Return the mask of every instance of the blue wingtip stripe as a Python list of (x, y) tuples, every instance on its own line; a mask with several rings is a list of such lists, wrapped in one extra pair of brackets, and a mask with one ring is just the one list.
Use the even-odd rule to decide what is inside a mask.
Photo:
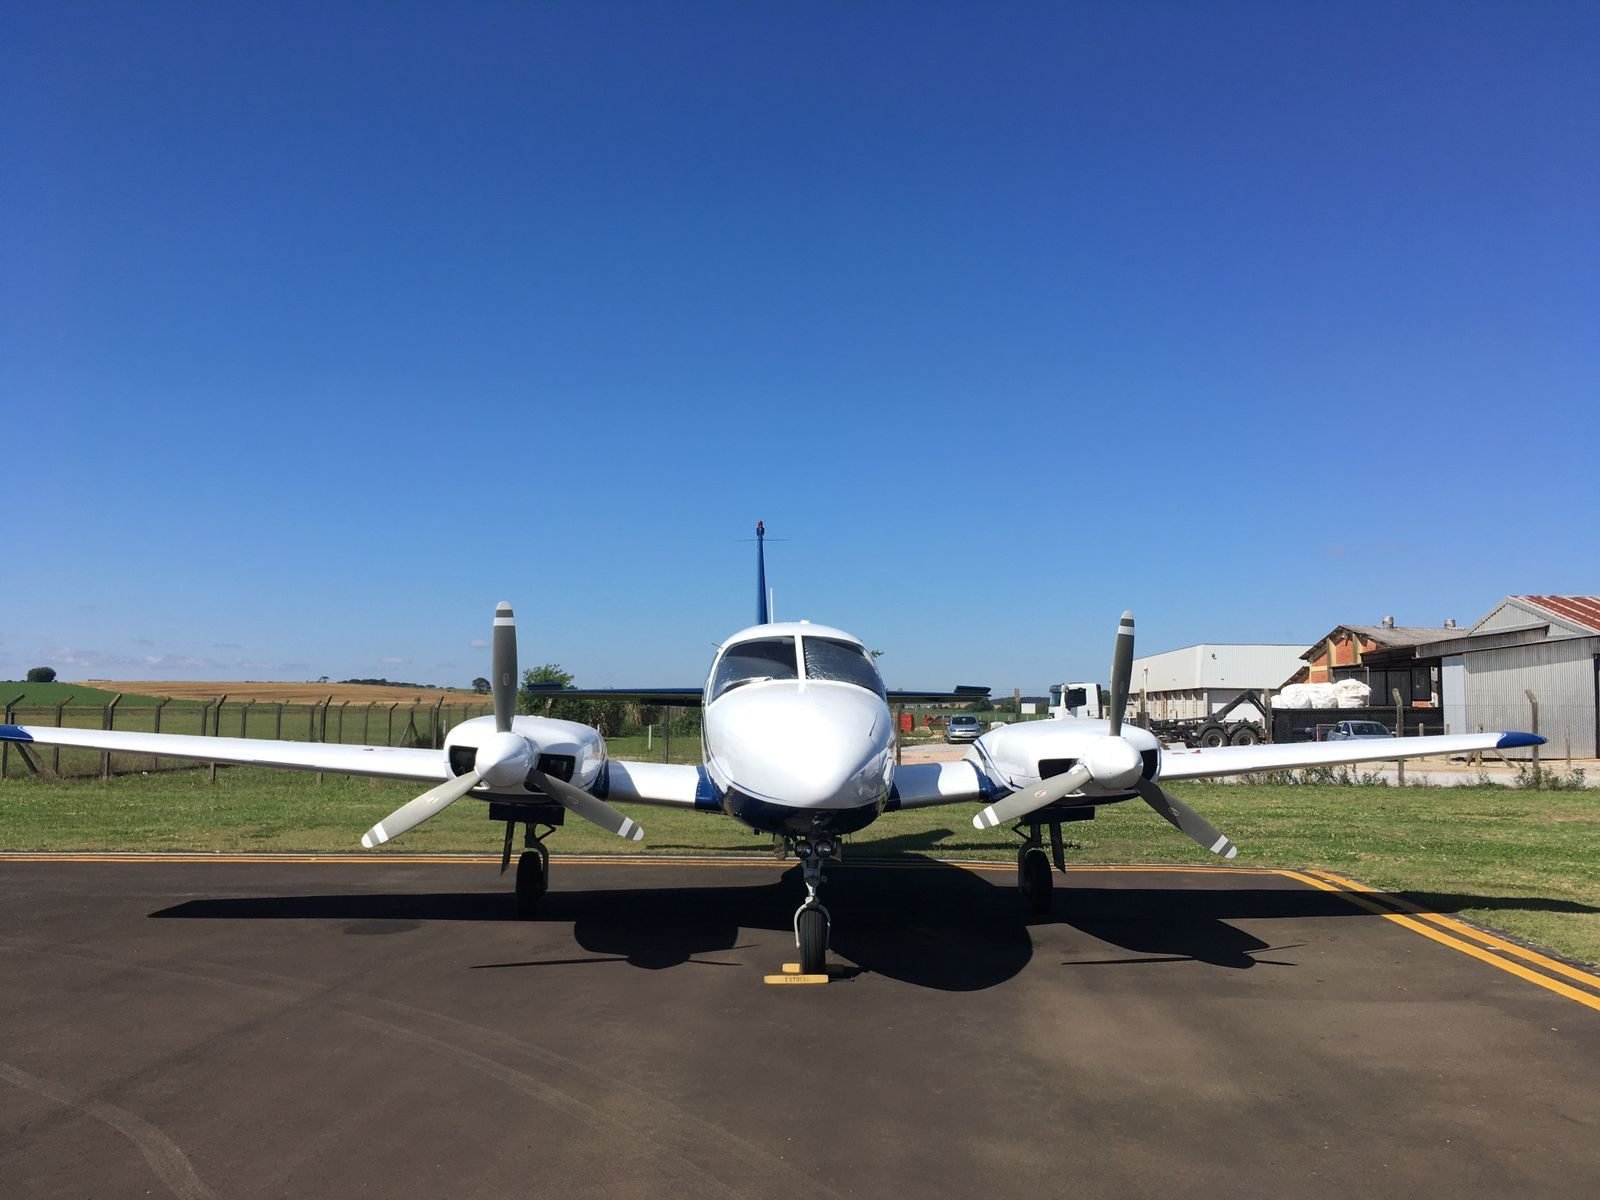
[(14, 725), (0, 725), (0, 740), (18, 742), (31, 742), (35, 739), (22, 727)]
[(1507, 749), (1533, 746), (1545, 744), (1547, 739), (1538, 735), (1520, 732), (1510, 732), (1502, 735), (1497, 743), (1497, 749)]

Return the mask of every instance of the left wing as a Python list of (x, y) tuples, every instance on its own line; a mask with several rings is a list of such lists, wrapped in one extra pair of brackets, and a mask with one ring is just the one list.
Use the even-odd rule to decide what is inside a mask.
[(895, 771), (893, 787), (885, 811), (950, 804), (979, 802), (1013, 790), (1008, 786), (995, 786), (971, 761), (965, 759), (957, 761), (927, 762), (900, 765)]
[(207, 761), (427, 781), (441, 781), (450, 778), (444, 753), (439, 750), (283, 741), (262, 739), (6, 725), (0, 725), (0, 741), (140, 754)]
[(1518, 732), (1493, 732), (1476, 734), (1386, 738), (1228, 747), (1180, 751), (1166, 750), (1162, 753), (1160, 779), (1165, 781), (1373, 761), (1391, 761), (1403, 758), (1524, 748), (1542, 744), (1547, 740), (1537, 735)]

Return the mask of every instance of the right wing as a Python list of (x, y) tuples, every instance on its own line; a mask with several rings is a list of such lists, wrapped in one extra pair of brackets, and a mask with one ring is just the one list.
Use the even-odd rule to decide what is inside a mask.
[(0, 741), (29, 745), (57, 746), (217, 762), (436, 782), (449, 779), (444, 752), (437, 750), (268, 740), (263, 739), (7, 725), (0, 725)]
[(1280, 743), (1162, 752), (1160, 781), (1224, 776), (1246, 773), (1393, 760), (1404, 758), (1524, 748), (1542, 744), (1547, 740), (1537, 735), (1518, 732), (1494, 732), (1490, 733), (1379, 738), (1324, 742)]

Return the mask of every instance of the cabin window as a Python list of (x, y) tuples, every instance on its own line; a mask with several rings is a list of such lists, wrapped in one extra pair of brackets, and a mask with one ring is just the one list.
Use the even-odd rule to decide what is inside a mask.
[(871, 659), (860, 646), (848, 642), (811, 636), (807, 636), (803, 640), (807, 679), (839, 681), (856, 685), (883, 697), (885, 693), (881, 679)]
[(797, 654), (794, 637), (778, 637), (743, 642), (728, 648), (716, 667), (711, 694), (712, 699), (739, 685), (764, 680), (792, 680), (798, 678)]

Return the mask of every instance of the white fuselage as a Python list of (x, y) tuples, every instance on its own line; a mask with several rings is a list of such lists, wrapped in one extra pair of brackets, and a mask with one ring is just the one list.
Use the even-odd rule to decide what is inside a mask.
[(859, 639), (835, 629), (803, 622), (757, 625), (732, 636), (719, 650), (706, 683), (702, 736), (706, 771), (724, 812), (753, 828), (774, 833), (851, 832), (869, 824), (883, 810), (894, 783), (894, 730), (880, 680)]

